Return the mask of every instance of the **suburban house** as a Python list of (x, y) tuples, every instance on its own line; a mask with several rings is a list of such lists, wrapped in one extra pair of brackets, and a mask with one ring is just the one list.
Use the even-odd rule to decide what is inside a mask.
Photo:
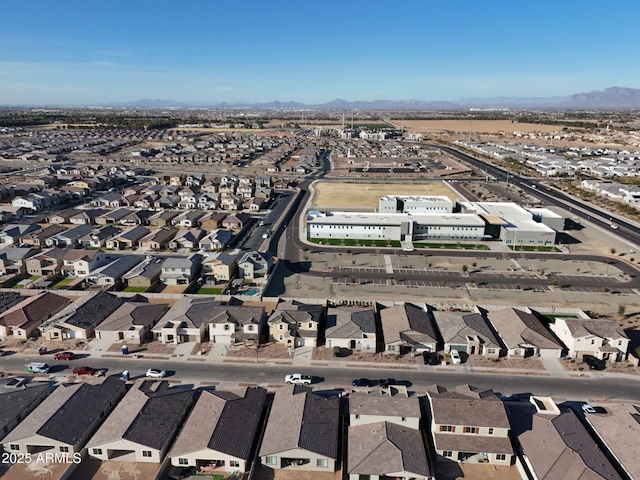
[(487, 316), (506, 348), (508, 357), (522, 358), (543, 356), (549, 358), (559, 358), (563, 352), (563, 347), (528, 308), (524, 307), (527, 311), (516, 308), (508, 308), (489, 311)]
[(120, 220), (131, 213), (131, 210), (124, 208), (117, 208), (119, 209), (109, 211), (100, 216), (95, 219), (95, 223), (98, 225), (114, 225), (120, 222)]
[[(262, 415), (267, 396), (266, 389), (259, 387), (244, 387), (239, 391), (230, 392), (215, 390), (203, 390), (179, 434), (169, 454), (173, 467), (195, 467), (197, 473), (209, 474), (237, 472), (241, 474), (249, 471), (258, 439)], [(206, 418), (206, 422), (201, 421)]]
[(0, 340), (12, 335), (23, 340), (27, 340), (37, 329), (44, 321), (50, 318), (71, 303), (70, 299), (48, 292), (42, 292), (40, 294), (28, 297), (19, 303), (0, 314)]
[(313, 393), (310, 387), (299, 385), (290, 385), (276, 390), (259, 453), (262, 466), (273, 470), (332, 472), (336, 470), (340, 454), (338, 449), (340, 430), (340, 409), (338, 396), (326, 398)]
[(19, 238), (23, 235), (36, 231), (40, 230), (40, 226), (37, 224), (11, 224), (3, 227), (0, 231), (0, 247), (8, 246), (15, 243), (19, 243)]
[(607, 415), (585, 415), (586, 420), (609, 452), (622, 468), (629, 478), (638, 478), (640, 474), (640, 458), (637, 454), (637, 448), (631, 448), (629, 439), (640, 438), (640, 423), (638, 419), (640, 415), (640, 406), (631, 404), (607, 403)]
[(63, 264), (63, 258), (67, 251), (66, 250), (55, 247), (48, 250), (44, 251), (29, 258), (25, 261), (26, 272), (30, 275), (35, 276), (47, 276), (57, 274), (60, 272)]
[(24, 247), (26, 248), (16, 247), (7, 247), (0, 250), (0, 275), (13, 274), (18, 274), (26, 271), (26, 261), (40, 251), (38, 248)]
[[(127, 215), (120, 219), (120, 223), (125, 226), (141, 226), (149, 224), (149, 219), (157, 213), (150, 210), (136, 210), (138, 211), (129, 212)], [(153, 201), (138, 200), (135, 203), (148, 208), (153, 205)]]
[(209, 327), (209, 340), (215, 343), (231, 344), (258, 345), (262, 332), (266, 323), (266, 315), (264, 307), (255, 307), (236, 305), (223, 305), (213, 308), (210, 314)]
[(143, 226), (137, 226), (122, 232), (106, 241), (106, 247), (112, 249), (116, 250), (131, 249), (138, 246), (140, 240), (150, 233), (150, 229)]
[(84, 247), (97, 248), (101, 248), (105, 246), (107, 241), (108, 240), (117, 236), (121, 234), (121, 229), (112, 225), (108, 225), (96, 230), (91, 233), (81, 238), (79, 241)]
[(38, 328), (42, 337), (46, 340), (58, 340), (77, 339), (88, 340), (94, 336), (94, 330), (99, 324), (124, 303), (124, 300), (108, 293), (98, 291), (84, 295), (48, 320)]
[(403, 355), (407, 353), (418, 354), (425, 352), (433, 352), (437, 351), (438, 336), (430, 315), (416, 305), (410, 304), (405, 304), (380, 310), (380, 317), (385, 348), (383, 353), (395, 355)]
[(503, 351), (498, 338), (493, 332), (485, 316), (480, 313), (450, 312), (440, 311), (431, 311), (443, 341), (443, 350), (448, 353), (453, 350), (470, 355), (479, 355), (490, 358), (498, 358)]
[(164, 344), (171, 344), (178, 345), (179, 343), (190, 342), (202, 343), (206, 338), (209, 322), (213, 309), (221, 305), (221, 302), (208, 298), (199, 298), (181, 297), (169, 310), (152, 329), (155, 339), (160, 341)]
[(171, 220), (178, 216), (181, 213), (177, 210), (162, 210), (149, 218), (149, 225), (157, 227), (166, 227), (172, 225)]
[(435, 478), (430, 467), (421, 430), (421, 416), (419, 400), (416, 396), (389, 395), (354, 393), (349, 398), (350, 425), (348, 431), (347, 461), (349, 480), (395, 478), (409, 478), (417, 480), (429, 480)]
[(87, 209), (79, 210), (70, 217), (69, 218), (69, 223), (79, 225), (94, 224), (96, 219), (100, 216), (108, 212), (107, 209)]
[(123, 275), (124, 275), (145, 259), (140, 255), (124, 255), (117, 257), (107, 257), (107, 263), (93, 271), (85, 277), (86, 286), (113, 287), (121, 283)]
[(568, 355), (575, 359), (579, 359), (586, 354), (592, 355), (600, 359), (615, 362), (625, 359), (628, 352), (630, 341), (623, 328), (615, 321), (608, 319), (590, 319), (557, 317), (550, 328), (568, 349)]
[(195, 228), (198, 224), (198, 220), (205, 215), (205, 211), (196, 210), (185, 212), (174, 218), (171, 222), (173, 226), (184, 228)]
[(186, 229), (183, 228), (177, 231), (177, 232), (173, 238), (168, 244), (170, 249), (174, 250), (183, 249), (187, 249), (191, 250), (199, 248), (199, 241), (206, 235), (205, 231), (198, 228)]
[(146, 380), (138, 380), (129, 390), (108, 418), (87, 443), (87, 452), (91, 458), (107, 461), (143, 462), (162, 463), (194, 400), (194, 391), (178, 387), (166, 388), (165, 382), (157, 382)]
[(209, 232), (221, 228), (223, 220), (226, 218), (227, 214), (219, 212), (210, 212), (199, 220), (199, 227)]
[[(537, 400), (532, 396), (532, 403), (519, 405), (509, 404), (509, 415), (514, 439), (523, 462), (535, 478), (542, 480), (561, 478), (567, 478), (568, 472), (574, 480), (604, 479), (621, 480), (622, 478), (574, 412), (568, 408), (559, 409), (549, 397)], [(633, 437), (617, 434), (622, 438), (628, 439)]]
[(67, 229), (59, 225), (50, 225), (38, 230), (33, 231), (25, 234), (20, 237), (20, 242), (23, 244), (30, 245), (36, 247), (42, 247), (47, 246), (46, 241), (50, 238), (63, 232)]
[(213, 277), (214, 282), (227, 282), (231, 280), (235, 274), (237, 267), (237, 256), (222, 252), (207, 256), (202, 263), (202, 273), (205, 278)]
[(203, 256), (195, 253), (186, 258), (180, 257), (167, 257), (162, 264), (161, 278), (161, 282), (167, 285), (188, 285), (195, 280), (199, 273)]
[(161, 228), (152, 231), (144, 237), (139, 240), (139, 243), (141, 247), (153, 250), (163, 250), (168, 248), (170, 242), (178, 232), (178, 229), (168, 228)]
[(268, 252), (249, 251), (245, 253), (238, 262), (239, 276), (245, 280), (266, 281), (273, 262), (272, 255)]
[(53, 382), (30, 381), (26, 378), (22, 377), (13, 377), (0, 380), (0, 411), (2, 414), (0, 417), (0, 439), (13, 429), (16, 425), (30, 414), (47, 396), (53, 388)]
[[(122, 341), (127, 344), (134, 345), (140, 345), (151, 337), (151, 328), (159, 321), (169, 308), (169, 304), (157, 303), (151, 303), (143, 301), (128, 301), (124, 303), (95, 328), (95, 337), (98, 339), (105, 339), (114, 342)], [(138, 296), (131, 300), (142, 297)]]
[(72, 454), (81, 451), (90, 437), (125, 393), (125, 382), (114, 376), (108, 376), (99, 386), (88, 383), (62, 383), (36, 408), (3, 439), (3, 451), (18, 454), (24, 454), (36, 452), (65, 453)]
[(317, 342), (319, 327), (322, 319), (323, 309), (322, 305), (303, 304), (296, 301), (278, 303), (268, 320), (269, 332), (270, 337), (277, 342), (285, 344), (288, 348), (294, 348), (304, 346), (309, 346), (313, 347), (317, 346)]
[(499, 397), (491, 390), (482, 390), (469, 385), (462, 385), (450, 390), (437, 384), (427, 388), (427, 395), (429, 402), (431, 430), (438, 461), (456, 461), (462, 463), (487, 463), (497, 465), (511, 465), (515, 459), (509, 436), (510, 424), (505, 405)]
[(375, 353), (377, 348), (376, 323), (376, 317), (375, 312), (371, 309), (358, 309), (339, 307), (327, 308), (325, 332), (325, 344), (326, 348), (333, 348), (338, 347), (368, 353)]
[(233, 237), (234, 235), (231, 231), (225, 230), (213, 230), (213, 231), (201, 239), (200, 238), (199, 244), (200, 248), (204, 251), (212, 251), (221, 250), (225, 249)]
[(96, 269), (108, 262), (108, 259), (102, 250), (71, 249), (67, 251), (63, 258), (63, 262), (62, 271), (69, 275), (83, 278), (87, 276)]
[(147, 256), (147, 258), (122, 276), (122, 281), (126, 283), (128, 287), (139, 289), (136, 291), (147, 290), (158, 283), (161, 275), (163, 259), (151, 256)]
[(52, 236), (45, 240), (45, 245), (48, 246), (69, 247), (73, 246), (79, 243), (80, 238), (84, 237), (92, 232), (94, 227), (90, 225), (79, 225)]
[[(250, 215), (245, 213), (229, 214), (222, 222), (222, 227), (231, 230), (238, 231), (243, 229), (248, 223), (251, 219)], [(237, 204), (237, 206), (239, 205), (239, 198)]]

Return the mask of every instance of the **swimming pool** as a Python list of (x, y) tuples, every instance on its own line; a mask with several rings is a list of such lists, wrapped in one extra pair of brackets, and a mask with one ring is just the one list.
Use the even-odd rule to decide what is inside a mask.
[(258, 288), (250, 288), (237, 293), (240, 295), (253, 296), (258, 294), (260, 293), (260, 289)]

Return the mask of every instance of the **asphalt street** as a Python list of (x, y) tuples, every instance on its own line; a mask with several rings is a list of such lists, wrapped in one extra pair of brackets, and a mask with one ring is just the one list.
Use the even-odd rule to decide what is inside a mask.
[(26, 371), (25, 365), (34, 361), (48, 361), (52, 367), (52, 373), (65, 376), (77, 367), (86, 365), (95, 368), (108, 368), (108, 374), (118, 374), (127, 369), (130, 373), (130, 378), (142, 377), (148, 368), (159, 368), (168, 372), (167, 380), (178, 380), (183, 382), (206, 383), (255, 384), (273, 388), (284, 385), (284, 375), (292, 373), (302, 373), (314, 376), (314, 389), (349, 388), (353, 379), (362, 377), (372, 379), (391, 377), (408, 382), (414, 391), (423, 392), (426, 386), (436, 383), (448, 387), (469, 383), (480, 388), (490, 388), (503, 394), (529, 393), (573, 400), (587, 400), (596, 402), (615, 401), (640, 401), (640, 379), (627, 375), (590, 372), (583, 377), (571, 377), (566, 374), (559, 375), (553, 372), (541, 371), (539, 375), (523, 372), (519, 374), (501, 374), (480, 372), (464, 366), (413, 366), (409, 369), (401, 368), (390, 369), (388, 365), (382, 365), (378, 368), (315, 366), (308, 367), (275, 365), (262, 361), (258, 363), (240, 363), (158, 360), (127, 358), (83, 358), (67, 362), (55, 361), (50, 357), (14, 355), (0, 358), (0, 365), (3, 371), (18, 373)]

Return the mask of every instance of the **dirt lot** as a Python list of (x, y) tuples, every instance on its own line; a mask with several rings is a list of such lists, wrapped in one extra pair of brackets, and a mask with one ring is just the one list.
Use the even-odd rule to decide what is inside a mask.
[(477, 133), (495, 133), (504, 132), (511, 133), (515, 131), (524, 133), (535, 132), (551, 132), (563, 130), (561, 126), (534, 124), (518, 123), (507, 120), (475, 120), (471, 122), (470, 120), (403, 120), (404, 128), (416, 132), (422, 132), (426, 133), (444, 131), (468, 132)]
[(459, 464), (456, 462), (438, 462), (435, 467), (436, 473), (436, 477), (440, 480), (452, 480), (464, 478), (466, 480), (520, 480), (521, 478), (516, 466), (502, 466), (479, 464)]
[(381, 184), (326, 182), (320, 182), (314, 185), (315, 191), (312, 204), (324, 207), (341, 207), (345, 206), (356, 207), (378, 207), (378, 201), (381, 196), (392, 194), (446, 196), (454, 202), (461, 199), (456, 193), (443, 182), (431, 182), (420, 184)]
[(409, 364), (413, 365), (422, 360), (422, 357), (411, 357), (410, 355), (406, 355), (397, 357), (393, 355), (386, 355), (382, 353), (365, 353), (356, 351), (352, 352), (348, 349), (342, 348), (342, 357), (333, 357), (333, 349), (324, 347), (318, 347), (313, 349), (312, 358), (314, 360), (331, 361), (378, 362), (404, 364)]
[(516, 368), (530, 370), (539, 370), (543, 371), (544, 367), (541, 361), (537, 358), (510, 358), (502, 357), (496, 361), (490, 359), (479, 355), (470, 355), (465, 363), (465, 364), (472, 367), (489, 368)]
[(131, 462), (108, 461), (104, 462), (96, 460), (92, 460), (84, 459), (74, 473), (71, 478), (98, 480), (143, 480), (155, 478), (160, 467), (159, 464), (153, 463)]
[(286, 360), (291, 360), (292, 356), (288, 355), (287, 348), (284, 344), (274, 342), (270, 342), (266, 344), (261, 344), (258, 353), (255, 347), (230, 347), (226, 356), (236, 358), (247, 358), (254, 359), (258, 358), (262, 361), (269, 359)]
[(280, 470), (274, 471), (273, 469), (261, 467), (256, 473), (255, 480), (340, 480), (342, 477), (342, 471), (340, 470), (336, 472), (309, 472), (293, 470)]

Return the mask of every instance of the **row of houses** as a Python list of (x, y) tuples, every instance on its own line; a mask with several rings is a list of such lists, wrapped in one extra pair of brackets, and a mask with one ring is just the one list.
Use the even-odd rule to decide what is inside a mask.
[[(640, 465), (625, 442), (638, 432), (639, 407), (628, 405), (610, 405), (610, 415), (587, 415), (583, 424), (572, 410), (546, 397), (531, 397), (531, 403), (504, 402), (490, 389), (481, 389), (465, 384), (451, 389), (438, 385), (428, 386), (425, 396), (396, 394), (393, 386), (376, 392), (351, 392), (348, 398), (315, 394), (310, 387), (295, 385), (277, 388), (271, 400), (262, 387), (245, 387), (230, 391), (169, 385), (165, 382), (137, 380), (127, 390), (123, 381), (110, 376), (100, 384), (63, 384), (51, 392), (48, 384), (0, 392), (0, 405), (13, 404), (4, 421), (3, 449), (13, 454), (44, 452), (73, 454), (83, 451), (90, 458), (110, 462), (169, 463), (175, 470), (188, 469), (191, 473), (212, 475), (241, 474), (257, 467), (286, 472), (334, 472), (341, 469), (350, 480), (389, 478), (434, 479), (437, 463), (451, 462), (508, 466), (516, 463), (534, 478), (565, 478), (567, 470), (578, 480), (594, 478), (622, 479), (621, 469), (632, 479), (638, 474)], [(626, 440), (613, 432), (627, 431)]]
[(272, 312), (267, 313), (264, 307), (246, 306), (236, 299), (224, 302), (208, 297), (181, 297), (170, 309), (167, 305), (151, 307), (144, 297), (137, 296), (128, 301), (105, 292), (95, 292), (84, 296), (72, 304), (65, 298), (49, 292), (43, 293), (27, 298), (0, 314), (0, 335), (27, 338), (36, 332), (48, 340), (84, 339), (97, 338), (139, 344), (151, 339), (167, 344), (207, 341), (230, 345), (257, 345), (268, 336), (270, 340), (294, 348), (302, 346), (348, 349), (366, 353), (383, 352), (390, 355), (419, 355), (424, 353), (457, 351), (464, 354), (498, 358), (504, 356), (511, 358), (543, 357), (557, 358), (564, 354), (580, 359), (585, 353), (613, 363), (627, 358), (630, 341), (624, 330), (612, 319), (590, 319), (585, 313), (574, 318), (560, 317), (547, 329), (533, 311), (525, 307), (500, 309), (487, 311), (476, 307), (476, 312), (454, 312), (434, 311), (408, 303), (374, 311), (370, 308), (326, 307), (292, 301), (280, 301)]

